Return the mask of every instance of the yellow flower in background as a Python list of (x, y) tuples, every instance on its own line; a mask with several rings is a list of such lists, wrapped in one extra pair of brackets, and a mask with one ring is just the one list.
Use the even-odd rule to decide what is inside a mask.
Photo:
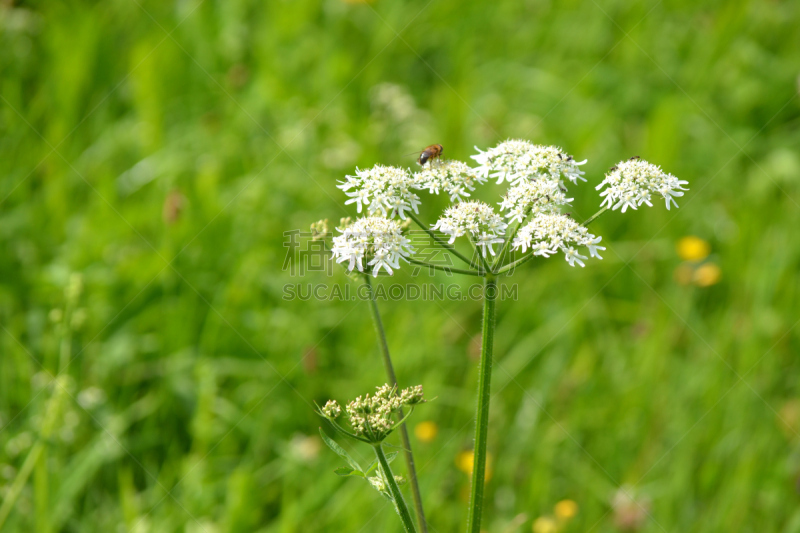
[(700, 266), (694, 271), (693, 282), (700, 287), (707, 287), (718, 283), (721, 277), (721, 270), (719, 266), (714, 263), (710, 262)]
[(679, 239), (677, 246), (677, 252), (680, 258), (686, 261), (698, 262), (706, 258), (710, 253), (710, 244), (706, 241), (696, 236), (687, 236)]
[[(463, 472), (468, 475), (472, 475), (474, 462), (474, 452), (471, 450), (467, 451), (463, 451), (458, 454), (455, 461), (457, 467)], [(486, 461), (486, 465), (484, 481), (487, 482), (491, 479), (493, 472), (492, 466), (493, 462), (491, 454), (487, 452)]]
[(557, 522), (553, 518), (548, 516), (543, 516), (545, 517), (540, 517), (535, 520), (532, 525), (532, 529), (533, 533), (555, 533), (558, 531), (558, 527)]
[(417, 438), (422, 442), (430, 442), (436, 438), (439, 429), (438, 426), (435, 422), (431, 421), (423, 421), (415, 426), (414, 431)]
[(557, 503), (554, 508), (554, 513), (556, 517), (560, 520), (565, 521), (570, 519), (574, 517), (578, 512), (578, 506), (576, 502), (569, 499), (565, 499)]
[(456, 466), (463, 472), (471, 476), (473, 468), (474, 456), (473, 451), (461, 451), (456, 457)]

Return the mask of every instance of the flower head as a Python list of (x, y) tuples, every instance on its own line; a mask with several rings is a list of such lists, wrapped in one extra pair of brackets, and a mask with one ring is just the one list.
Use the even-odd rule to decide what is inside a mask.
[(527, 224), (520, 229), (512, 243), (514, 249), (521, 248), (524, 253), (530, 247), (533, 254), (547, 257), (561, 250), (570, 266), (575, 266), (575, 262), (584, 268), (587, 257), (579, 254), (574, 246), (587, 246), (591, 257), (602, 259), (597, 250), (605, 250), (605, 246), (598, 246), (602, 238), (589, 233), (587, 228), (579, 224), (566, 215), (554, 214), (543, 214), (535, 217)]
[[(422, 386), (409, 387), (398, 392), (397, 388), (387, 384), (376, 388), (376, 392), (372, 395), (360, 396), (347, 404), (346, 409), (349, 421), (355, 435), (366, 438), (374, 442), (379, 442), (386, 438), (399, 424), (394, 418), (394, 413), (404, 406), (414, 406), (425, 402), (422, 393)], [(322, 415), (331, 420), (337, 416), (338, 404), (331, 399), (322, 410)]]
[(670, 210), (670, 204), (678, 205), (673, 198), (683, 196), (684, 186), (689, 183), (665, 172), (660, 167), (639, 159), (632, 159), (618, 163), (606, 176), (604, 180), (596, 187), (597, 191), (606, 186), (600, 195), (605, 197), (601, 205), (615, 210), (620, 207), (623, 214), (629, 206), (634, 210), (644, 203), (652, 207), (651, 198), (653, 194), (660, 195), (666, 202), (666, 208)]
[(338, 403), (334, 400), (329, 400), (322, 409), (322, 412), (326, 418), (332, 419), (336, 419), (341, 413), (341, 409)]
[(322, 219), (318, 221), (311, 224), (310, 228), (312, 236), (312, 241), (321, 240), (326, 238), (329, 232), (327, 219)]
[(457, 237), (469, 234), (475, 239), (476, 245), (481, 247), (484, 258), (488, 249), (491, 254), (496, 255), (491, 245), (504, 242), (499, 236), (504, 235), (507, 225), (500, 215), (496, 214), (490, 206), (480, 201), (466, 201), (450, 207), (446, 209), (444, 214), (433, 227), (450, 236), (449, 244), (453, 243)]
[(474, 170), (480, 175), (486, 178), (497, 178), (499, 184), (506, 180), (513, 184), (526, 180), (543, 179), (548, 179), (562, 182), (561, 176), (569, 180), (574, 184), (579, 180), (587, 181), (582, 177), (584, 172), (579, 169), (586, 161), (576, 162), (573, 157), (562, 152), (560, 147), (536, 145), (524, 140), (508, 140), (485, 152), (479, 151), (478, 155), (470, 156), (480, 165)]
[(363, 260), (368, 259), (367, 265), (373, 266), (372, 276), (376, 276), (382, 267), (391, 275), (394, 269), (400, 268), (399, 259), (408, 257), (414, 250), (407, 238), (402, 235), (401, 224), (394, 220), (377, 217), (360, 218), (345, 228), (336, 228), (343, 234), (333, 238), (332, 254), (338, 263), (349, 261), (347, 268), (349, 272), (356, 268), (362, 273), (364, 269)]
[(486, 177), (478, 174), (475, 170), (462, 162), (453, 160), (433, 161), (419, 172), (414, 174), (414, 181), (420, 188), (428, 189), (431, 194), (438, 194), (442, 190), (449, 194), (451, 202), (461, 201), (470, 196), (469, 191), (475, 191), (475, 183), (482, 184), (486, 182)]
[(512, 222), (516, 220), (521, 222), (530, 214), (534, 216), (541, 214), (557, 213), (560, 205), (568, 205), (572, 198), (567, 198), (558, 181), (540, 180), (529, 181), (525, 180), (510, 189), (500, 204), (502, 212), (507, 210), (506, 216)]
[(369, 169), (361, 170), (356, 168), (356, 176), (347, 175), (346, 180), (336, 187), (343, 190), (350, 197), (344, 204), (356, 203), (358, 212), (362, 212), (362, 208), (366, 206), (368, 215), (379, 213), (383, 216), (393, 217), (397, 214), (401, 219), (405, 219), (405, 211), (413, 210), (417, 214), (420, 198), (410, 190), (420, 188), (415, 182), (413, 176), (405, 169), (389, 166), (377, 165)]

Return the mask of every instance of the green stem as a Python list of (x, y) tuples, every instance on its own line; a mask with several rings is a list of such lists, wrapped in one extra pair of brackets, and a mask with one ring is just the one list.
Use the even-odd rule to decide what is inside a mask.
[(482, 252), (479, 247), (473, 239), (472, 235), (468, 233), (468, 238), (473, 250), (474, 254), (477, 255), (483, 267), (483, 270), (488, 273), (493, 273), (492, 269), (488, 262), (481, 252)]
[(535, 257), (532, 252), (527, 254), (521, 258), (500, 268), (497, 272), (498, 275), (502, 274), (534, 258)]
[(392, 473), (388, 462), (382, 449), (382, 445), (379, 443), (373, 446), (386, 482), (389, 488), (391, 494), (394, 501), (396, 510), (402, 521), (404, 528), (407, 533), (415, 533), (416, 531), (408, 509), (394, 477)]
[(40, 439), (34, 445), (30, 451), (3, 502), (2, 508), (0, 506), (0, 529), (1, 529), (19, 495), (25, 486), (26, 482), (44, 449), (45, 445)]
[(432, 230), (425, 225), (413, 212), (409, 212), (409, 217), (434, 240), (438, 244), (475, 269), (480, 270), (479, 266), (462, 254), (440, 237)]
[(48, 457), (47, 444), (59, 420), (61, 409), (66, 393), (60, 380), (71, 360), (71, 352), (72, 330), (70, 326), (74, 304), (68, 297), (60, 331), (61, 340), (59, 346), (58, 373), (53, 379), (53, 391), (45, 406), (45, 413), (40, 428), (40, 433), (12, 484), (0, 508), (0, 532), (4, 524), (30, 476), (36, 468), (34, 479), (37, 514), (37, 526), (39, 530), (47, 532), (50, 528), (47, 516), (43, 516), (42, 509), (47, 509), (49, 497), (47, 461)]
[(484, 296), (481, 356), (479, 371), (478, 396), (476, 414), (476, 426), (472, 481), (467, 528), (468, 533), (480, 533), (484, 494), (490, 397), (493, 339), (495, 327), (495, 307), (497, 292), (497, 282), (493, 275), (488, 275), (484, 281)]
[(517, 222), (514, 227), (513, 231), (509, 231), (503, 244), (497, 255), (496, 259), (492, 262), (492, 266), (495, 270), (502, 260), (510, 244), (519, 228), (521, 224), (520, 222)]
[[(410, 440), (406, 424), (404, 422), (399, 428), (402, 442), (404, 455), (415, 508), (421, 533), (427, 533), (427, 526), (416, 471)], [(397, 380), (390, 354), (382, 321), (369, 275), (365, 275), (364, 279), (369, 294), (370, 308), (376, 332), (378, 337), (386, 373), (391, 385), (397, 386)], [(404, 418), (402, 408), (398, 413), (400, 420)]]
[(608, 209), (608, 207), (604, 207), (593, 215), (582, 224), (583, 226), (587, 226), (596, 219)]
[(455, 268), (447, 266), (436, 265), (422, 261), (411, 258), (407, 258), (409, 262), (434, 269), (452, 273), (457, 273), (481, 277), (485, 274), (481, 271), (468, 270)]

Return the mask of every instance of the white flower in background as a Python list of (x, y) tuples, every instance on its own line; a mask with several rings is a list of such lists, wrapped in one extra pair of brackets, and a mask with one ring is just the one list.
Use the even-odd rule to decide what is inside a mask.
[(521, 249), (525, 253), (530, 247), (533, 254), (547, 257), (561, 250), (570, 266), (575, 266), (575, 262), (584, 268), (587, 257), (578, 253), (574, 246), (586, 246), (591, 257), (602, 259), (597, 250), (605, 250), (605, 247), (599, 245), (602, 239), (588, 232), (587, 228), (579, 224), (566, 215), (556, 214), (543, 214), (535, 217), (527, 224), (520, 229), (512, 243), (513, 249)]
[(372, 275), (376, 277), (381, 268), (385, 269), (389, 274), (393, 274), (393, 269), (400, 268), (399, 259), (404, 259), (414, 252), (409, 240), (402, 235), (401, 224), (394, 220), (377, 217), (360, 218), (345, 228), (336, 228), (343, 234), (333, 238), (332, 254), (338, 264), (349, 260), (347, 268), (349, 272), (356, 268), (362, 273), (364, 269), (363, 260), (368, 259), (367, 265), (374, 267)]
[(540, 180), (529, 181), (524, 179), (520, 184), (510, 188), (500, 204), (500, 211), (508, 211), (505, 215), (511, 222), (515, 220), (521, 222), (530, 214), (534, 216), (541, 214), (557, 213), (560, 206), (569, 204), (573, 199), (567, 198), (558, 181)]
[(478, 155), (470, 156), (480, 165), (475, 170), (479, 175), (485, 178), (497, 178), (500, 185), (504, 180), (516, 185), (523, 180), (548, 179), (562, 182), (561, 176), (576, 184), (578, 179), (586, 181), (583, 177), (584, 172), (580, 170), (579, 166), (585, 164), (586, 160), (578, 162), (571, 156), (562, 152), (560, 147), (535, 145), (527, 141), (519, 140), (508, 140), (485, 152), (479, 151)]
[(431, 194), (439, 194), (441, 189), (449, 194), (451, 202), (461, 201), (470, 196), (469, 191), (475, 191), (475, 183), (484, 184), (487, 178), (476, 173), (474, 169), (462, 162), (453, 160), (439, 161), (433, 161), (419, 172), (414, 174), (414, 181), (420, 188), (428, 189)]
[(500, 235), (504, 235), (507, 225), (500, 215), (496, 214), (490, 206), (480, 201), (466, 201), (450, 207), (446, 209), (444, 214), (432, 228), (450, 236), (449, 244), (453, 244), (456, 238), (468, 234), (473, 238), (477, 246), (481, 247), (483, 256), (486, 257), (487, 248), (491, 255), (496, 255), (492, 245), (504, 242)]
[(337, 186), (351, 198), (346, 201), (345, 205), (356, 203), (359, 214), (365, 206), (369, 217), (378, 213), (383, 216), (393, 217), (397, 214), (401, 219), (405, 219), (405, 211), (413, 210), (417, 214), (420, 198), (410, 189), (420, 189), (413, 177), (408, 170), (389, 166), (377, 165), (369, 169), (361, 170), (356, 168), (356, 176), (347, 175), (344, 182)]
[(673, 198), (683, 196), (687, 182), (663, 171), (660, 167), (639, 159), (632, 159), (618, 163), (606, 176), (604, 180), (595, 189), (607, 188), (599, 195), (605, 197), (601, 205), (615, 210), (621, 207), (623, 214), (628, 208), (637, 209), (639, 205), (646, 204), (652, 207), (651, 195), (656, 194), (661, 196), (666, 202), (666, 206), (669, 211), (671, 203), (679, 207)]

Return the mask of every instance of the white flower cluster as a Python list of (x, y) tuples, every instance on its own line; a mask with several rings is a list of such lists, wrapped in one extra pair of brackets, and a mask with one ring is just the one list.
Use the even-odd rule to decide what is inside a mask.
[[(387, 384), (377, 388), (374, 395), (359, 396), (346, 406), (349, 421), (355, 435), (364, 437), (374, 442), (379, 442), (386, 438), (394, 429), (398, 423), (393, 419), (394, 413), (404, 406), (412, 406), (425, 402), (421, 386), (411, 387), (404, 389), (398, 394), (397, 388)], [(338, 417), (341, 411), (336, 401), (330, 400), (322, 410), (323, 416), (332, 420)]]
[(344, 204), (356, 203), (358, 213), (365, 205), (369, 216), (379, 213), (383, 216), (393, 217), (397, 214), (401, 219), (405, 219), (405, 211), (413, 210), (417, 214), (420, 198), (410, 190), (420, 188), (415, 182), (413, 177), (408, 170), (389, 166), (377, 165), (372, 168), (363, 170), (356, 169), (356, 176), (348, 175), (345, 181), (338, 185), (350, 198)]
[(534, 216), (541, 214), (557, 213), (559, 206), (569, 204), (573, 199), (567, 198), (558, 181), (540, 180), (529, 181), (525, 180), (518, 185), (510, 188), (500, 204), (502, 211), (508, 211), (505, 216), (511, 220), (522, 222), (529, 214)]
[(428, 189), (431, 194), (438, 194), (442, 190), (449, 194), (451, 202), (461, 201), (470, 196), (469, 191), (475, 191), (475, 183), (484, 184), (487, 178), (476, 173), (476, 171), (463, 162), (452, 160), (438, 161), (433, 161), (419, 172), (414, 175), (414, 181), (420, 188)]
[(595, 189), (607, 188), (599, 195), (606, 197), (600, 205), (614, 209), (620, 208), (623, 213), (629, 208), (635, 209), (642, 204), (646, 204), (652, 207), (651, 198), (652, 194), (660, 195), (666, 202), (666, 207), (669, 211), (671, 203), (678, 207), (674, 198), (683, 196), (684, 186), (689, 183), (663, 171), (660, 167), (639, 159), (632, 159), (618, 163), (606, 176), (604, 180)]
[(577, 262), (582, 268), (587, 257), (579, 254), (573, 246), (587, 246), (591, 257), (602, 259), (597, 250), (605, 250), (605, 246), (598, 246), (602, 238), (589, 233), (587, 228), (579, 224), (566, 215), (554, 214), (543, 214), (535, 217), (527, 224), (521, 228), (512, 243), (514, 249), (520, 248), (524, 252), (531, 248), (533, 254), (547, 257), (561, 250), (564, 254), (567, 262), (574, 267)]
[(394, 220), (377, 217), (360, 218), (352, 224), (344, 228), (336, 228), (343, 234), (333, 238), (332, 254), (337, 263), (349, 261), (347, 268), (351, 272), (355, 267), (362, 273), (364, 268), (363, 262), (365, 258), (369, 260), (367, 264), (373, 267), (372, 275), (376, 277), (382, 267), (391, 275), (394, 269), (400, 268), (399, 259), (408, 257), (415, 251), (407, 238), (403, 236), (401, 224)]
[(474, 170), (481, 176), (487, 178), (498, 178), (498, 185), (505, 181), (516, 184), (524, 180), (549, 179), (561, 182), (561, 176), (576, 184), (578, 179), (586, 181), (583, 177), (584, 172), (580, 170), (579, 166), (585, 164), (586, 160), (578, 162), (571, 156), (562, 152), (560, 148), (552, 146), (535, 145), (527, 141), (519, 140), (508, 140), (485, 152), (476, 147), (479, 153), (471, 157), (480, 165)]
[(450, 236), (449, 244), (453, 243), (455, 239), (468, 233), (474, 238), (476, 245), (481, 247), (483, 256), (486, 257), (487, 247), (492, 256), (496, 254), (492, 246), (504, 242), (499, 236), (504, 235), (507, 225), (499, 215), (488, 205), (479, 201), (467, 201), (447, 208), (444, 213), (433, 227), (434, 230), (438, 230)]

